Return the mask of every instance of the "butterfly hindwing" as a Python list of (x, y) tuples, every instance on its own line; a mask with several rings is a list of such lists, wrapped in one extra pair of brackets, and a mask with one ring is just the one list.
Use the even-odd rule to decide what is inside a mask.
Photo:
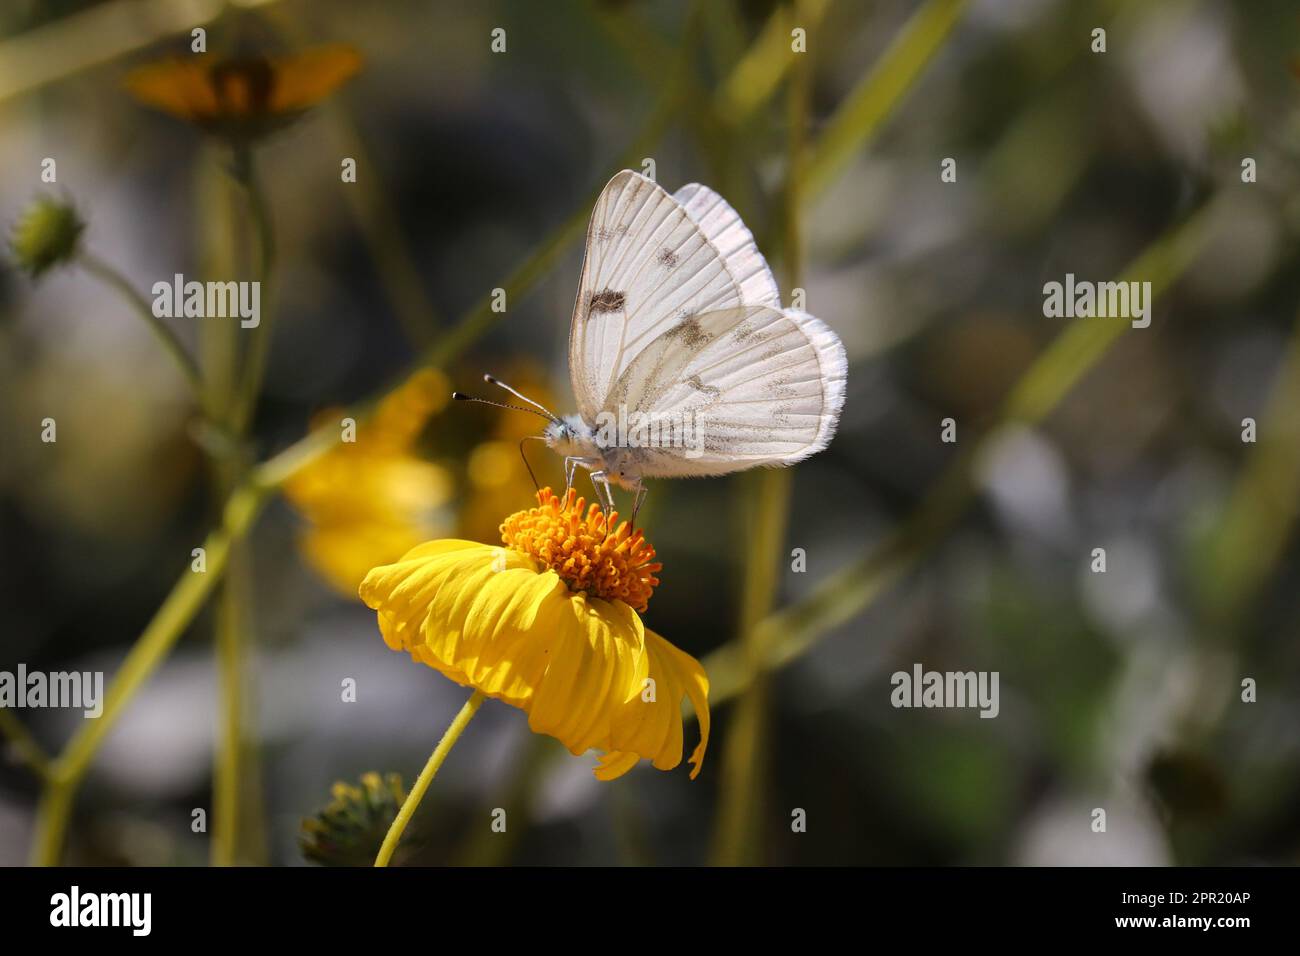
[(718, 475), (762, 465), (786, 465), (803, 459), (825, 448), (832, 437), (844, 399), (848, 363), (840, 340), (823, 322), (805, 313), (764, 306), (744, 306), (686, 316), (638, 354), (611, 391), (603, 420), (623, 414), (632, 420), (657, 421), (657, 439), (627, 452), (641, 477)]

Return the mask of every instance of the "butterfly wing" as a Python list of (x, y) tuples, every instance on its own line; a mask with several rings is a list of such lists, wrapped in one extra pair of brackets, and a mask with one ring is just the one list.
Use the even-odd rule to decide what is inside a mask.
[(629, 420), (658, 421), (651, 441), (631, 439), (624, 461), (641, 478), (718, 475), (758, 466), (789, 465), (825, 449), (834, 433), (845, 396), (847, 365), (845, 351), (837, 335), (820, 320), (806, 313), (767, 306), (743, 306), (685, 316), (654, 340), (624, 370), (609, 393), (600, 421), (616, 421), (621, 413)]
[(670, 195), (649, 178), (626, 169), (611, 178), (595, 204), (589, 226), (583, 268), (571, 324), (569, 358), (572, 383), (580, 414), (592, 424), (615, 384), (641, 352), (688, 315), (730, 309), (749, 304), (779, 308), (779, 294), (772, 274), (738, 214), (716, 192), (694, 183)]

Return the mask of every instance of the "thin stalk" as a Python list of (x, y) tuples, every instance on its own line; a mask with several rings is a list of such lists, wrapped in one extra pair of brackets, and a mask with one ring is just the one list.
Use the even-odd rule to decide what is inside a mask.
[(248, 674), (246, 663), (246, 634), (249, 627), (249, 608), (248, 547), (241, 542), (232, 545), (229, 568), (222, 581), (220, 596), (216, 606), (216, 654), (219, 694), (219, 728), (213, 783), (213, 828), (211, 844), (211, 862), (217, 866), (231, 866), (239, 862), (241, 829), (247, 817), (244, 810), (246, 787), (243, 769), (247, 762), (247, 746), (245, 686)]
[[(239, 863), (246, 829), (260, 828), (260, 799), (253, 785), (257, 775), (256, 759), (247, 726), (249, 668), (247, 662), (253, 624), (250, 549), (237, 541), (230, 550), (229, 568), (223, 580), (215, 618), (215, 638), (219, 693), (220, 727), (214, 767), (213, 827), (211, 854), (213, 865), (228, 866)], [(242, 375), (236, 372), (238, 326), (229, 322), (225, 328), (228, 346), (224, 353), (231, 364), (226, 379), (233, 385), (225, 404), (226, 424), (234, 439), (230, 453), (213, 468), (218, 501), (227, 497), (242, 479), (247, 469), (242, 450), (265, 372), (275, 315), (274, 292), (275, 240), (269, 208), (257, 173), (252, 148), (244, 147), (234, 157), (235, 176), (247, 205), (247, 219), (257, 253), (254, 268), (260, 287), (261, 314), (243, 363)]]
[(893, 112), (942, 46), (959, 20), (967, 0), (929, 0), (912, 15), (884, 53), (835, 112), (819, 139), (809, 159), (804, 186), (806, 198), (813, 199), (835, 180), (851, 160)]
[[(723, 776), (713, 862), (725, 866), (752, 865), (762, 863), (762, 842), (770, 721), (766, 673), (767, 635), (760, 625), (775, 603), (793, 483), (790, 470), (767, 470), (753, 476), (751, 534), (739, 625), (738, 654), (751, 678), (733, 716), (723, 755)], [(791, 70), (787, 101), (789, 142), (783, 215), (786, 289), (791, 290), (802, 285), (803, 264), (800, 208), (811, 72), (806, 56), (799, 56)]]
[(153, 313), (151, 305), (119, 271), (93, 254), (82, 251), (76, 261), (89, 273), (112, 288), (122, 296), (153, 332), (182, 373), (198, 401), (203, 404), (204, 395), (202, 379), (197, 365), (173, 330)]
[(51, 776), (51, 761), (21, 721), (7, 708), (0, 707), (0, 734), (8, 739), (15, 755), (25, 765), (43, 781), (49, 780)]
[(37, 865), (57, 865), (63, 846), (74, 796), (96, 752), (128, 703), (163, 660), (220, 581), (233, 542), (243, 537), (268, 498), (271, 488), (256, 484), (246, 484), (229, 499), (223, 513), (222, 524), (205, 538), (206, 572), (197, 572), (187, 569), (129, 652), (108, 687), (100, 719), (83, 722), (60, 756), (51, 765), (51, 776), (37, 814), (33, 861)]
[(262, 386), (272, 340), (276, 314), (274, 274), (276, 259), (276, 246), (272, 219), (262, 183), (251, 152), (239, 163), (239, 178), (247, 198), (249, 214), (258, 251), (256, 268), (260, 290), (261, 315), (258, 324), (252, 330), (252, 339), (245, 357), (244, 368), (231, 408), (230, 423), (233, 430), (241, 435), (246, 431), (253, 414)]
[(374, 867), (387, 867), (409, 822), (422, 800), (436, 774), (460, 736), (483, 702), (485, 696), (480, 690), (475, 690), (448, 727), (420, 774), (390, 827), (374, 863)]

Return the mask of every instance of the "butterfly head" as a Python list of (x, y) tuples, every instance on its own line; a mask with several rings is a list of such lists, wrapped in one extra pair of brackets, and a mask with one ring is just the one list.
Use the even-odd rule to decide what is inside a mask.
[(547, 444), (559, 454), (566, 457), (598, 457), (599, 453), (591, 429), (580, 416), (575, 414), (556, 419), (546, 426), (543, 433)]

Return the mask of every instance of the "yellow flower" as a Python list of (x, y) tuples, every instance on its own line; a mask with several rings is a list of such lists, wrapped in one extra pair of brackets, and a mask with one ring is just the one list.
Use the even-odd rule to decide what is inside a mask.
[(593, 749), (604, 752), (594, 775), (605, 781), (623, 775), (644, 758), (663, 771), (679, 765), (683, 753), (682, 700), (688, 696), (699, 717), (701, 738), (690, 759), (693, 779), (699, 772), (709, 737), (708, 680), (699, 662), (644, 626), (637, 612), (645, 610), (661, 567), (641, 531), (630, 532), (626, 521), (607, 534), (605, 515), (571, 491), (561, 500), (548, 488), (538, 492), (538, 506), (512, 515), (500, 526), (504, 548), (460, 540), (433, 540), (411, 550), (399, 562), (371, 570), (360, 587), (361, 598), (378, 613), (379, 630), (392, 650), (404, 650), (456, 682), (528, 712), (531, 730), (558, 738), (576, 756)]
[[(441, 528), (440, 510), (450, 499), (453, 481), (445, 468), (416, 456), (411, 449), (430, 416), (446, 402), (449, 389), (445, 378), (434, 370), (425, 370), (411, 377), (381, 404), (372, 418), (357, 425), (356, 442), (342, 442), (294, 475), (284, 486), (285, 497), (309, 520), (310, 526), (300, 537), (300, 547), (308, 563), (341, 593), (352, 596), (370, 568), (394, 560)], [(320, 417), (337, 425), (343, 413), (330, 411)]]
[(199, 127), (237, 141), (247, 141), (287, 125), (336, 90), (361, 67), (361, 55), (349, 45), (330, 44), (279, 57), (247, 56), (218, 59), (203, 57), (174, 58), (140, 67), (126, 76), (125, 86), (139, 101)]

